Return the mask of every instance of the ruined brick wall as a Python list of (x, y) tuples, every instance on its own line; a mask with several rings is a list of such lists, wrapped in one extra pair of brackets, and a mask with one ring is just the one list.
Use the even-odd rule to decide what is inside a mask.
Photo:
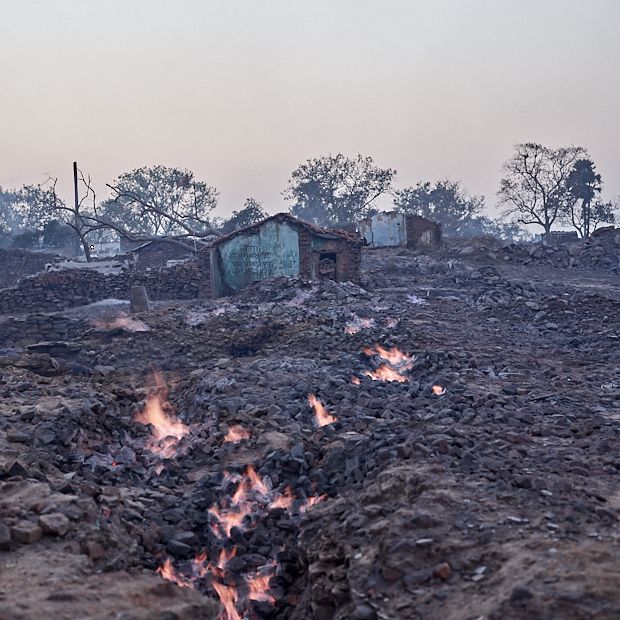
[(31, 252), (17, 249), (0, 249), (0, 288), (5, 288), (17, 284), (19, 278), (35, 274), (45, 270), (45, 265), (54, 261), (57, 257), (51, 254)]
[(119, 274), (107, 275), (95, 271), (78, 269), (44, 273), (23, 279), (17, 286), (0, 290), (0, 314), (59, 310), (95, 302), (109, 298), (128, 299), (131, 285), (145, 285), (150, 299), (155, 300), (182, 299), (195, 299), (204, 287), (205, 275), (194, 260), (177, 266), (145, 272), (133, 272), (125, 270)]
[(176, 260), (189, 259), (193, 258), (195, 253), (190, 249), (174, 243), (168, 242), (155, 242), (135, 251), (134, 254), (136, 258), (135, 267), (138, 270), (154, 269), (165, 267), (168, 260)]
[(197, 295), (199, 299), (211, 298), (213, 295), (212, 289), (213, 285), (212, 281), (211, 260), (211, 254), (212, 250), (211, 246), (205, 246), (198, 251), (196, 255), (196, 263), (199, 276), (197, 283)]
[(406, 214), (405, 219), (406, 236), (407, 242), (407, 247), (412, 248), (426, 247), (433, 248), (438, 247), (441, 243), (441, 226), (434, 222), (418, 215)]
[(300, 276), (309, 279), (320, 279), (319, 266), (321, 253), (332, 253), (336, 255), (336, 281), (351, 281), (359, 284), (360, 278), (361, 246), (342, 239), (325, 239), (316, 236), (306, 229), (299, 229)]
[(312, 279), (314, 276), (315, 269), (313, 261), (312, 240), (312, 236), (307, 229), (300, 228), (298, 231), (299, 255), (300, 261), (300, 274), (303, 278)]

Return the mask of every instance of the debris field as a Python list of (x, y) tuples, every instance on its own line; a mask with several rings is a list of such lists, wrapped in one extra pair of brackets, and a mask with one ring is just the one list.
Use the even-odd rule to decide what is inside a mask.
[(1, 317), (0, 357), (0, 620), (63, 619), (103, 620), (286, 619), (388, 620), (613, 619), (620, 617), (620, 565), (618, 521), (620, 506), (620, 277), (614, 261), (552, 261), (555, 250), (539, 253), (482, 242), (423, 253), (403, 248), (362, 250), (361, 284), (279, 278), (257, 283), (226, 299), (156, 302), (147, 312), (129, 316), (127, 303), (104, 302), (51, 314), (71, 337), (55, 341), (33, 331), (28, 344), (17, 327), (26, 315)]

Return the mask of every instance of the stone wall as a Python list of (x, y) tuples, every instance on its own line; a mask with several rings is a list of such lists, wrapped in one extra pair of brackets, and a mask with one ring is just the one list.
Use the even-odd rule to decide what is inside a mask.
[(54, 261), (58, 257), (52, 254), (32, 252), (24, 250), (14, 249), (0, 249), (0, 289), (7, 287), (14, 286), (20, 278), (44, 271), (45, 271), (45, 265)]
[(107, 275), (96, 272), (78, 269), (45, 273), (23, 279), (17, 286), (0, 290), (0, 314), (61, 310), (91, 303), (109, 298), (128, 299), (131, 285), (144, 285), (151, 300), (190, 299), (210, 295), (210, 273), (201, 269), (195, 260), (177, 266), (144, 272), (133, 272), (125, 270), (119, 274)]
[(54, 315), (38, 313), (22, 317), (8, 318), (0, 322), (0, 347), (15, 346), (15, 345), (24, 346), (42, 341), (66, 341), (79, 337), (90, 326), (83, 321), (60, 315)]

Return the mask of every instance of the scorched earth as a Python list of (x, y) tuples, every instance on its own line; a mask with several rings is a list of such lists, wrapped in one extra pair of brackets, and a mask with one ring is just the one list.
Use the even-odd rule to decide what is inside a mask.
[(83, 330), (72, 342), (23, 349), (3, 339), (0, 360), (0, 612), (1, 620), (59, 619), (358, 619), (616, 619), (620, 617), (620, 550), (618, 536), (620, 448), (620, 280), (616, 269), (567, 268), (547, 257), (481, 243), (424, 256), (407, 250), (365, 250), (362, 284), (308, 283), (284, 278), (258, 284), (233, 298), (197, 303), (159, 303), (141, 316), (127, 317), (123, 304), (99, 304), (66, 312)]

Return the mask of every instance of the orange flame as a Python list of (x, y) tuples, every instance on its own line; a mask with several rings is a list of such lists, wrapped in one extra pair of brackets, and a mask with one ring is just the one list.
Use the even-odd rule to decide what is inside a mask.
[(238, 548), (234, 547), (230, 550), (222, 549), (220, 553), (217, 566), (220, 570), (224, 570), (228, 562), (235, 557), (236, 557), (237, 549)]
[(406, 369), (410, 368), (415, 358), (404, 353), (396, 347), (392, 347), (391, 349), (387, 349), (378, 344), (375, 344), (374, 348), (364, 347), (363, 351), (367, 356), (378, 355), (392, 365), (406, 365)]
[(308, 509), (319, 503), (324, 501), (327, 499), (327, 495), (324, 494), (319, 496), (312, 496), (308, 498), (305, 503), (301, 506), (299, 510), (301, 514), (305, 513)]
[(291, 488), (287, 486), (282, 494), (279, 495), (270, 503), (269, 508), (271, 509), (282, 508), (288, 511), (292, 506), (294, 499)]
[(236, 604), (238, 600), (238, 593), (235, 586), (228, 586), (214, 579), (212, 585), (216, 592), (224, 609), (223, 614), (219, 617), (223, 620), (243, 620), (236, 608)]
[(320, 427), (336, 422), (337, 418), (331, 415), (327, 410), (323, 404), (318, 400), (314, 394), (309, 394), (308, 399), (309, 405), (313, 407), (315, 415), (315, 419), (318, 427)]
[(224, 439), (224, 443), (229, 442), (236, 443), (242, 440), (246, 440), (250, 438), (250, 432), (241, 425), (233, 425), (228, 428), (227, 436)]
[(152, 438), (148, 445), (149, 449), (154, 453), (166, 458), (171, 458), (175, 456), (179, 440), (189, 433), (189, 428), (181, 421), (165, 412), (164, 405), (169, 404), (166, 400), (167, 392), (161, 376), (155, 375), (159, 391), (148, 396), (144, 410), (135, 416), (135, 420), (140, 423), (152, 425)]
[(401, 372), (411, 370), (415, 358), (406, 354), (396, 347), (387, 349), (378, 344), (374, 344), (374, 348), (364, 347), (363, 352), (369, 356), (377, 355), (388, 363), (380, 365), (375, 371), (366, 371), (364, 374), (374, 380), (403, 383), (410, 380)]
[(446, 393), (446, 389), (439, 385), (435, 385), (431, 387), (434, 394), (440, 396)]
[(355, 385), (360, 385), (361, 383), (360, 379), (358, 377), (354, 376), (352, 376), (351, 379), (351, 383)]
[(247, 597), (249, 600), (264, 601), (274, 605), (276, 601), (275, 597), (269, 594), (269, 583), (274, 574), (275, 564), (271, 564), (260, 569), (253, 575), (247, 577), (246, 581), (249, 591)]
[[(233, 528), (236, 527), (243, 529), (243, 524), (246, 517), (251, 514), (252, 510), (249, 503), (245, 502), (234, 507), (221, 509), (216, 506), (209, 507), (208, 512), (214, 516), (227, 537), (229, 537)], [(211, 531), (218, 537), (222, 537), (220, 528), (213, 526)]]
[[(213, 505), (208, 511), (216, 518), (226, 535), (229, 536), (233, 527), (243, 528), (243, 523), (246, 517), (253, 512), (253, 506), (252, 497), (258, 496), (264, 498), (269, 495), (270, 490), (251, 464), (247, 466), (246, 471), (232, 498), (232, 506), (225, 508), (219, 508)], [(215, 526), (212, 530), (216, 536), (221, 537), (220, 529)], [(230, 475), (225, 472), (225, 479), (233, 479)]]
[(188, 580), (175, 572), (174, 568), (170, 559), (165, 559), (164, 564), (156, 569), (156, 573), (160, 574), (163, 579), (176, 583), (180, 587), (189, 588), (193, 587), (192, 582)]
[(408, 381), (408, 378), (387, 365), (383, 364), (374, 371), (366, 371), (364, 374), (374, 380), (388, 382), (398, 382), (403, 383)]

